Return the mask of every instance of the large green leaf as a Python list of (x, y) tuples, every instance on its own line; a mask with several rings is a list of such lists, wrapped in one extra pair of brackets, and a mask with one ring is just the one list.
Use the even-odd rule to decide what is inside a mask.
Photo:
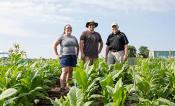
[(75, 72), (75, 76), (74, 76), (76, 80), (76, 81), (83, 90), (86, 90), (88, 86), (88, 82), (87, 73), (81, 68), (77, 67)]
[(84, 98), (84, 95), (81, 90), (75, 87), (72, 87), (69, 92), (68, 95), (68, 96), (70, 103), (71, 106), (82, 106), (84, 101), (83, 102)]
[(113, 101), (116, 103), (114, 104), (123, 105), (124, 104), (126, 97), (126, 90), (123, 86), (122, 80), (121, 77), (117, 83), (116, 83), (113, 96)]
[(87, 101), (86, 104), (85, 102), (83, 106), (92, 106), (90, 105), (94, 102), (92, 101)]
[(93, 82), (89, 84), (88, 87), (85, 92), (88, 93), (92, 93), (90, 92), (94, 90), (92, 89), (96, 90), (93, 88), (97, 88), (96, 87), (97, 82), (100, 80), (100, 77), (96, 78), (92, 81)]
[(104, 89), (106, 86), (110, 86), (113, 87), (113, 80), (111, 74), (109, 73), (105, 79), (101, 81), (101, 84)]
[(114, 93), (114, 88), (110, 86), (106, 86), (108, 92), (112, 97)]
[(171, 106), (175, 106), (175, 103), (174, 103), (167, 99), (163, 98), (160, 98), (157, 100), (167, 105)]
[(90, 97), (90, 99), (101, 99), (105, 97), (102, 95), (96, 94), (92, 94)]
[(1, 93), (0, 98), (0, 100), (10, 97), (18, 92), (17, 91), (15, 88), (10, 88), (8, 89), (7, 89)]
[(150, 89), (150, 86), (148, 82), (146, 81), (140, 81), (142, 82), (138, 82), (137, 85), (138, 89), (144, 94), (145, 94), (149, 93)]

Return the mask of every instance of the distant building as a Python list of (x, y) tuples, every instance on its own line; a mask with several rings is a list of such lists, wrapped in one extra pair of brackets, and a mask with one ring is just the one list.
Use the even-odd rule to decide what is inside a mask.
[(7, 52), (0, 52), (0, 58), (4, 57), (8, 57), (9, 53)]
[(170, 51), (172, 50), (168, 51), (150, 51), (149, 53), (149, 57), (156, 58), (175, 58), (175, 51)]

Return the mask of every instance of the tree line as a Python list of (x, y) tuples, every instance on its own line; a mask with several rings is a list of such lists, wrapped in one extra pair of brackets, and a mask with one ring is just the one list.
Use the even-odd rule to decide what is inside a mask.
[(150, 51), (147, 46), (140, 46), (138, 50), (138, 52), (137, 54), (137, 49), (134, 47), (136, 46), (128, 45), (128, 57), (137, 57), (148, 58), (149, 56), (149, 51)]

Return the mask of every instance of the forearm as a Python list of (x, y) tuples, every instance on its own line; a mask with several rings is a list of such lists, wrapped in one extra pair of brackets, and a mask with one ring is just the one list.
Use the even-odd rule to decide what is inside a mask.
[(80, 41), (80, 47), (79, 47), (81, 54), (84, 54), (84, 49), (83, 51), (84, 46), (84, 42), (82, 41)]
[(98, 52), (100, 53), (103, 47), (103, 42), (101, 42), (100, 45)]
[(55, 55), (58, 55), (57, 49), (54, 48)]
[(57, 49), (57, 47), (59, 43), (56, 41), (55, 43), (54, 41), (53, 48), (55, 55), (59, 55)]
[(82, 46), (80, 49), (81, 54), (84, 54), (84, 51)]
[(57, 47), (54, 46), (54, 51), (55, 55), (59, 55), (57, 51)]
[(106, 46), (106, 51), (105, 56), (106, 58), (109, 52), (109, 48), (110, 47)]
[(79, 53), (79, 46), (77, 46), (77, 53), (76, 51), (78, 57)]
[(125, 45), (125, 47), (124, 52), (127, 57), (128, 55), (128, 45)]

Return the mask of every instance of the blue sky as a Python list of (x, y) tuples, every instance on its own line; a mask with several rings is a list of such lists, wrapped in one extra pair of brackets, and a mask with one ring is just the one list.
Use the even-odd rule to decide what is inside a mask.
[[(138, 49), (141, 45), (147, 46), (151, 50), (175, 50), (175, 29), (175, 0), (91, 0), (93, 1), (87, 0), (0, 0), (0, 51), (8, 51), (9, 47), (10, 49), (14, 43), (19, 43), (24, 51), (26, 51), (29, 58), (39, 57), (50, 58), (55, 58), (52, 48), (53, 41), (62, 34), (64, 25), (67, 24), (71, 24), (73, 28), (73, 34), (78, 40), (82, 32), (82, 31), (86, 30), (85, 24), (89, 19), (93, 19), (100, 25), (95, 29), (101, 34), (104, 44), (108, 36), (111, 31), (111, 23), (115, 21), (119, 24), (120, 30), (126, 34), (130, 43), (129, 44), (134, 46)], [(105, 45), (103, 51), (100, 55), (104, 55), (104, 51)]]

